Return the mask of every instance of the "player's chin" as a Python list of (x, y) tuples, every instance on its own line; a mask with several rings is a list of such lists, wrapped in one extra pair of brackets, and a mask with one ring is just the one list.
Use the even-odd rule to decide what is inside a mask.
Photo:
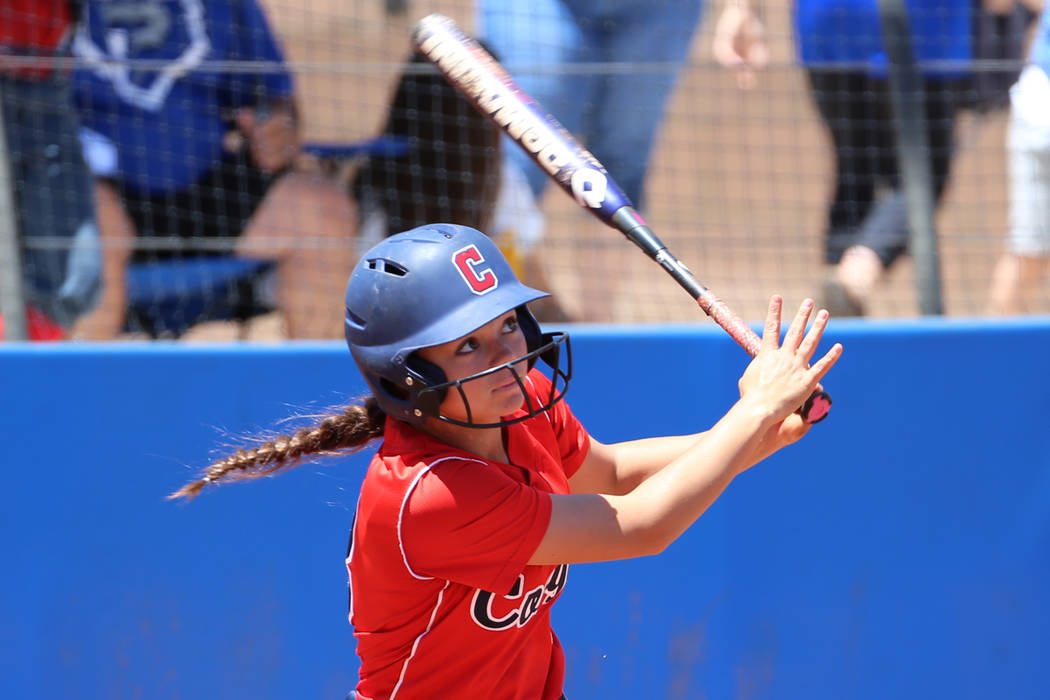
[(510, 383), (496, 387), (490, 392), (490, 399), (493, 410), (504, 416), (517, 411), (525, 404), (525, 397), (521, 390), (520, 386), (515, 382)]

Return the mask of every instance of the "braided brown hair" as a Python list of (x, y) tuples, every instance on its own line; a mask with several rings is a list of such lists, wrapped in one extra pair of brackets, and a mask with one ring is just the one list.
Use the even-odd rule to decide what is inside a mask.
[(230, 455), (213, 463), (205, 469), (201, 478), (187, 484), (168, 496), (169, 500), (181, 498), (192, 499), (207, 485), (220, 482), (259, 478), (300, 464), (314, 456), (322, 456), (338, 450), (354, 450), (362, 448), (370, 441), (383, 436), (385, 415), (374, 398), (370, 397), (361, 405), (355, 404), (347, 407), (341, 414), (327, 416), (316, 425), (298, 430), (292, 435), (283, 435), (248, 449), (240, 448)]

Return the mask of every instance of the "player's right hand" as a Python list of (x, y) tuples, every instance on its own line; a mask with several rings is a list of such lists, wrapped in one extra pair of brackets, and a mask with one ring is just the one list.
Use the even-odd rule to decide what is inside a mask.
[(782, 423), (797, 410), (817, 388), (821, 380), (842, 354), (842, 345), (837, 343), (815, 363), (810, 363), (828, 322), (829, 314), (825, 309), (818, 312), (808, 333), (806, 327), (813, 309), (813, 300), (804, 299), (781, 344), (780, 337), (782, 297), (775, 295), (770, 300), (760, 349), (739, 380), (741, 401), (749, 404), (768, 420), (770, 425)]

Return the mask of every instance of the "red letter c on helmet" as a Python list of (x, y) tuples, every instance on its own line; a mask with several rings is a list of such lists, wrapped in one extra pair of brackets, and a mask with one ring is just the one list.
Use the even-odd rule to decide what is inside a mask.
[(472, 244), (456, 252), (453, 257), (453, 261), (461, 276), (474, 294), (482, 295), (498, 287), (499, 281), (491, 267), (481, 267), (485, 260), (478, 248)]

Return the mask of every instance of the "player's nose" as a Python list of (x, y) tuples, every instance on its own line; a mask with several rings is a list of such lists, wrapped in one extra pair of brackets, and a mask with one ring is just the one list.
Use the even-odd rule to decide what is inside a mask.
[(516, 350), (515, 344), (506, 339), (495, 340), (493, 344), (492, 366), (504, 364), (516, 358), (518, 354)]

